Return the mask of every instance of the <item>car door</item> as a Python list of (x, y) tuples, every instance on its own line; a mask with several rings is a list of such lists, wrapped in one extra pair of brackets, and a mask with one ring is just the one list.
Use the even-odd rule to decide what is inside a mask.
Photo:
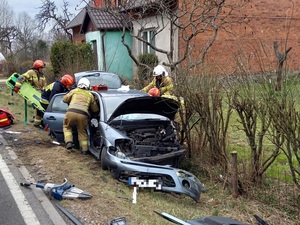
[(55, 137), (58, 142), (62, 143), (64, 142), (63, 127), (63, 122), (64, 118), (68, 105), (62, 100), (65, 93), (61, 94), (57, 94), (52, 98), (50, 103), (43, 117), (44, 124), (50, 129), (50, 133)]

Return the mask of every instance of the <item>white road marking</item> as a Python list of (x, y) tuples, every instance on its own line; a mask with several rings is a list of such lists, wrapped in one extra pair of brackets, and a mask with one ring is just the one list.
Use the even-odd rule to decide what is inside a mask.
[(0, 171), (2, 174), (5, 180), (14, 199), (18, 207), (20, 212), (23, 217), (26, 224), (31, 225), (40, 225), (40, 224), (36, 216), (25, 197), (20, 188), (9, 169), (7, 165), (0, 154)]

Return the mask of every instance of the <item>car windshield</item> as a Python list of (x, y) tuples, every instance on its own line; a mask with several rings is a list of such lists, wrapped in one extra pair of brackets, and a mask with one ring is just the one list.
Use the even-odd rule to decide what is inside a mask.
[(128, 95), (117, 95), (115, 96), (109, 96), (103, 97), (104, 105), (105, 105), (107, 118), (109, 118), (114, 111), (115, 111), (118, 106), (126, 100), (130, 98), (135, 97), (136, 96)]

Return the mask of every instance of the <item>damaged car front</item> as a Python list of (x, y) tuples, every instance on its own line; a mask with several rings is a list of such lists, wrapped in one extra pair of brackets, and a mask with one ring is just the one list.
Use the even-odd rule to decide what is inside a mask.
[(171, 192), (188, 195), (196, 201), (199, 200), (202, 189), (202, 183), (192, 174), (178, 168), (186, 150), (180, 145), (174, 123), (174, 118), (179, 106), (177, 102), (168, 98), (144, 96), (142, 97), (126, 99), (110, 116), (106, 123), (100, 123), (100, 129), (105, 129), (106, 137), (106, 151), (101, 153), (101, 164), (103, 169), (109, 169), (114, 177), (126, 183), (130, 177), (138, 177), (139, 179), (150, 180), (157, 179), (161, 186), (161, 191)]

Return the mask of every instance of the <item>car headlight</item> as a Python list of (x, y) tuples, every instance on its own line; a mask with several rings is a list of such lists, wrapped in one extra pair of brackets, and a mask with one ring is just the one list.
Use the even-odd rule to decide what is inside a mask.
[(119, 139), (115, 141), (115, 148), (116, 150), (115, 155), (120, 158), (124, 158), (132, 156), (132, 153), (131, 144), (130, 140), (126, 139)]
[(176, 173), (177, 176), (181, 178), (186, 178), (190, 176), (183, 171), (182, 170), (178, 170)]
[(126, 155), (122, 152), (119, 150), (117, 150), (116, 153), (116, 157), (123, 159), (127, 158), (126, 157)]

